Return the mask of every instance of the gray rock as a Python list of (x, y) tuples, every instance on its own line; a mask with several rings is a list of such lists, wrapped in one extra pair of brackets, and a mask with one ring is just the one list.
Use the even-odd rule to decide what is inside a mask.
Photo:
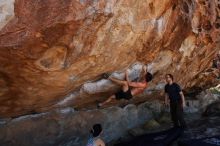
[(101, 123), (103, 126), (103, 133), (101, 136), (107, 143), (120, 137), (127, 134), (128, 130), (134, 128), (152, 118), (152, 113), (147, 105), (149, 104), (141, 104), (140, 106), (128, 105), (124, 108), (114, 107), (99, 110), (81, 111), (75, 111), (71, 108), (67, 108), (59, 110), (55, 110), (51, 112), (33, 115), (28, 115), (14, 119), (10, 120), (1, 120), (0, 129), (0, 145), (9, 146), (19, 145), (26, 146), (52, 146), (56, 145), (61, 146), (84, 146), (88, 140), (89, 132), (93, 124), (97, 123)]

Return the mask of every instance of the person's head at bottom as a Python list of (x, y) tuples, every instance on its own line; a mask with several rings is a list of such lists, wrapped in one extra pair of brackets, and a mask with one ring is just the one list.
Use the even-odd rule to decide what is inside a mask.
[(99, 137), (102, 132), (102, 128), (101, 124), (94, 124), (90, 132), (91, 132), (92, 136), (93, 137), (89, 139), (87, 145), (88, 146), (105, 146), (105, 145), (104, 141), (100, 138)]
[(90, 132), (91, 132), (91, 133), (94, 138), (99, 136), (100, 135), (102, 131), (102, 127), (101, 124), (94, 124), (93, 127)]

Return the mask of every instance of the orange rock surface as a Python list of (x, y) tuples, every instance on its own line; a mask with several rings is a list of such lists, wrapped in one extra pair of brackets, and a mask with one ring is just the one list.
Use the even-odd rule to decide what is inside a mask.
[(181, 84), (184, 89), (189, 90), (193, 88), (205, 88), (216, 83), (214, 74), (206, 71), (211, 67), (212, 61), (219, 49), (220, 33), (220, 2), (217, 0), (180, 0), (176, 1), (168, 0), (131, 0), (127, 1), (121, 0), (113, 0), (109, 1), (101, 0), (97, 1), (83, 0), (67, 0), (63, 1), (57, 0), (16, 0), (10, 4), (14, 6), (14, 12), (8, 11), (6, 6), (0, 4), (0, 11), (5, 15), (0, 24), (0, 117), (6, 117), (17, 116), (30, 113), (46, 111), (56, 107), (58, 103), (74, 92), (74, 97), (68, 105), (75, 106), (82, 105), (86, 106), (100, 98), (94, 95), (88, 95), (83, 93), (82, 86), (89, 81), (99, 80), (102, 73), (107, 72), (112, 72), (125, 69), (130, 65), (138, 61), (149, 65), (150, 71), (156, 76), (150, 87), (155, 88), (163, 78), (165, 73), (171, 73), (175, 75), (175, 80)]

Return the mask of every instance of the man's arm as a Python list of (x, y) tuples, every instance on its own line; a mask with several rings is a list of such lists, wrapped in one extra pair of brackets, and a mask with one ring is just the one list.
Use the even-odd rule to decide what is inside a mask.
[(183, 92), (182, 91), (178, 93), (180, 94), (183, 106), (184, 108), (186, 106), (185, 99)]
[(128, 71), (126, 69), (125, 75), (126, 81), (129, 82), (130, 82), (128, 75)]
[(125, 77), (127, 82), (129, 86), (137, 88), (146, 88), (147, 87), (147, 83), (143, 82), (131, 82), (129, 79), (128, 75), (128, 71), (125, 72)]
[(126, 81), (117, 79), (112, 77), (109, 77), (110, 80), (117, 84), (122, 85), (126, 84)]
[[(137, 88), (146, 88), (147, 87), (147, 83), (145, 82), (130, 82), (128, 76), (128, 72), (126, 72), (125, 76), (126, 74), (126, 79), (128, 83), (129, 86)], [(143, 66), (141, 71), (139, 79), (140, 78), (142, 78), (143, 74), (145, 77), (146, 71), (146, 66)]]
[(144, 80), (147, 73), (147, 69), (145, 64), (144, 67), (143, 65), (139, 76), (139, 81)]

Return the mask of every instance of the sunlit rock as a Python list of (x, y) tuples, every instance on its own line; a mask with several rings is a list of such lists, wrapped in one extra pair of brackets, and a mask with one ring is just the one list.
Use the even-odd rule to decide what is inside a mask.
[[(148, 64), (148, 70), (154, 74), (154, 80), (150, 83), (148, 88), (141, 97), (132, 101), (133, 103), (144, 102), (150, 98), (161, 99), (164, 82), (164, 74), (168, 73), (172, 73), (175, 79), (187, 93), (195, 90), (193, 89), (205, 89), (217, 84), (216, 75), (211, 72), (207, 73), (207, 70), (211, 67), (212, 61), (219, 49), (219, 1), (193, 1), (189, 0), (185, 1), (157, 0), (131, 0), (127, 1), (119, 0), (106, 1), (102, 0), (98, 1), (71, 1), (49, 0), (45, 1), (27, 0), (9, 0), (5, 1), (1, 0), (0, 5), (0, 109), (0, 117), (15, 117), (26, 114), (49, 111), (55, 108), (60, 108), (68, 106), (72, 106), (79, 109), (95, 108), (96, 102), (105, 100), (108, 96), (118, 90), (119, 87), (102, 78), (102, 74), (107, 72), (117, 76), (123, 80), (123, 72), (138, 62), (141, 64)], [(131, 70), (131, 79), (135, 79), (136, 75)]]
[(5, 0), (7, 1), (3, 0), (0, 0), (0, 29), (2, 29), (14, 16), (14, 1), (16, 0)]

